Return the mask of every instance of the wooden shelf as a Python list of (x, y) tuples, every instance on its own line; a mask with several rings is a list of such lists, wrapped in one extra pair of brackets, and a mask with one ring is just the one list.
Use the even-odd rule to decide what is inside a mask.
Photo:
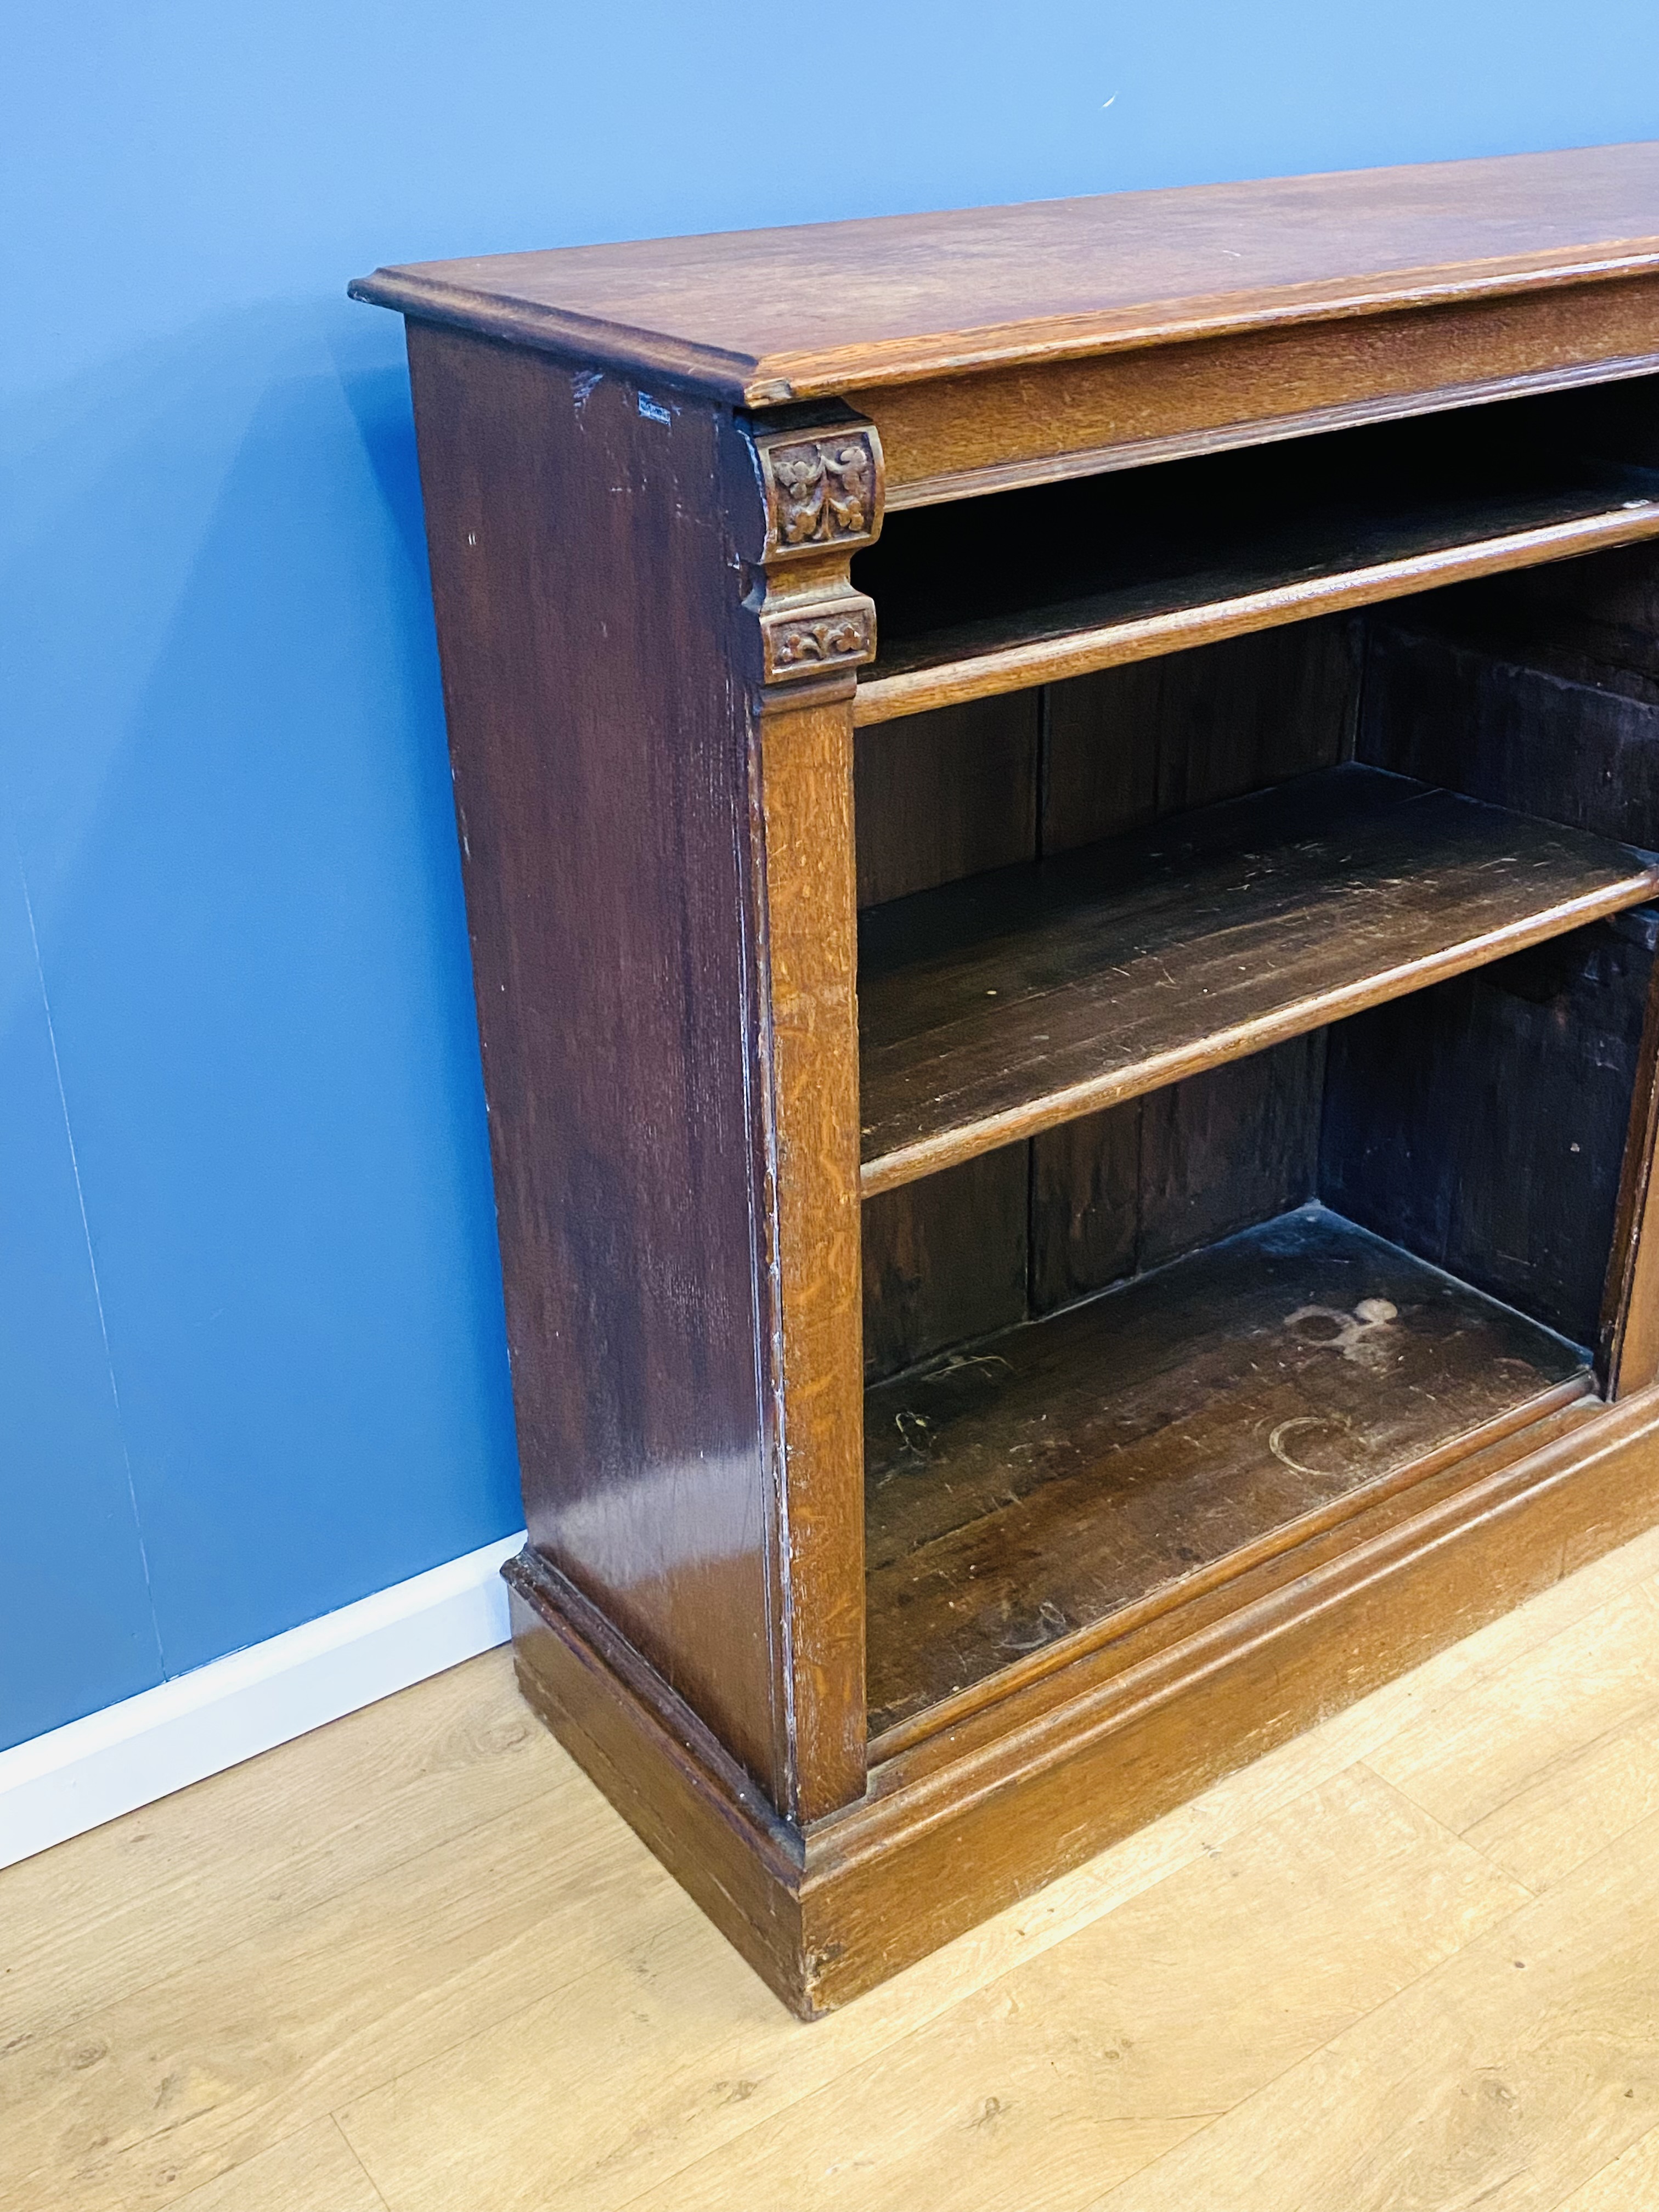
[(1626, 848), (1364, 766), (1348, 763), (1045, 861), (995, 871), (869, 910), (860, 924), (861, 1185), (867, 1196), (1504, 956), (1659, 892), (1659, 864)]
[(1562, 1338), (1316, 1204), (1250, 1230), (1047, 1320), (1026, 1324), (869, 1391), (865, 1410), (869, 1696), (872, 1732), (940, 1726), (995, 1676), (999, 1692), (1075, 1656), (1080, 1641), (1114, 1634), (1343, 1518), (1378, 1496), (1590, 1390), (1588, 1356)]
[[(1558, 459), (1520, 471), (1450, 450), (1443, 428), (1417, 424), (1407, 446), (1393, 426), (1255, 452), (1218, 456), (980, 502), (1000, 512), (984, 520), (964, 511), (895, 517), (886, 538), (854, 571), (878, 604), (878, 657), (859, 682), (854, 719), (866, 725), (1429, 588), (1659, 535), (1659, 480), (1653, 471)], [(992, 557), (981, 538), (991, 520), (1021, 548), (1018, 560)]]

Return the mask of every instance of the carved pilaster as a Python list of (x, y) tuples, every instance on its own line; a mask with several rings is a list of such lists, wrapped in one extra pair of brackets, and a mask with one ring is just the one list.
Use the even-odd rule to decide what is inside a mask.
[(757, 580), (745, 604), (757, 618), (758, 679), (766, 688), (854, 672), (875, 658), (876, 622), (874, 604), (850, 584), (850, 557), (878, 537), (883, 510), (884, 465), (879, 438), (872, 423), (844, 410), (819, 410), (819, 419), (748, 429), (761, 495), (760, 532), (751, 553)]
[(772, 1462), (778, 1708), (790, 1716), (788, 1789), (782, 1810), (804, 1825), (859, 1799), (865, 1788), (862, 1382), (853, 701), (857, 670), (875, 655), (875, 606), (849, 580), (852, 556), (876, 539), (882, 513), (882, 453), (874, 427), (833, 404), (736, 423), (728, 514), (742, 574), (740, 622), (750, 679), (750, 866), (755, 900), (757, 1097), (762, 1101), (766, 1162), (763, 1180)]

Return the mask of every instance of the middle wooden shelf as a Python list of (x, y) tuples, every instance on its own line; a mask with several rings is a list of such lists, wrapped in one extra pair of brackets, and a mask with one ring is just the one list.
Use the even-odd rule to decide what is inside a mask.
[(981, 873), (867, 910), (860, 918), (860, 996), (862, 1187), (866, 1197), (1476, 967), (1659, 894), (1659, 865), (1650, 854), (1370, 767), (1347, 763), (1049, 859)]

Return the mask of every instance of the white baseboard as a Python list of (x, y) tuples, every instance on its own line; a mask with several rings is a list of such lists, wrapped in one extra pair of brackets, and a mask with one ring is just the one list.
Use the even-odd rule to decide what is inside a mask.
[(269, 1749), (508, 1640), (507, 1600), (498, 1567), (526, 1540), (521, 1532), (0, 1753), (0, 1867), (9, 1865)]

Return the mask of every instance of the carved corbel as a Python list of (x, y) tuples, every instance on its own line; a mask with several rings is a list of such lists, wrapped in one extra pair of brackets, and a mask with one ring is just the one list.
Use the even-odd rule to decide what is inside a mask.
[(750, 426), (748, 434), (762, 497), (761, 539), (752, 554), (757, 580), (745, 604), (757, 621), (759, 680), (765, 688), (852, 675), (876, 654), (875, 605), (850, 583), (850, 557), (877, 539), (883, 512), (884, 465), (875, 425), (844, 410), (828, 415), (820, 409), (817, 419)]

